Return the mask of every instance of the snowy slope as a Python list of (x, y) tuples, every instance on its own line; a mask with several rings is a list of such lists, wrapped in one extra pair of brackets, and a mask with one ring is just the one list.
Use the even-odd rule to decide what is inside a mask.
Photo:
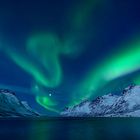
[(0, 117), (22, 117), (31, 116), (36, 117), (34, 116), (39, 116), (39, 114), (32, 110), (26, 102), (23, 102), (19, 101), (19, 99), (14, 95), (16, 94), (8, 90), (2, 89), (0, 89)]
[(87, 101), (83, 102), (76, 106), (65, 109), (61, 114), (62, 116), (73, 117), (77, 117), (75, 116), (81, 117), (85, 116), (86, 117), (111, 117), (109, 116), (116, 117), (125, 117), (129, 116), (136, 117), (140, 117), (140, 86), (132, 86), (132, 85), (124, 89), (120, 96), (111, 94), (106, 95), (99, 97), (92, 101)]

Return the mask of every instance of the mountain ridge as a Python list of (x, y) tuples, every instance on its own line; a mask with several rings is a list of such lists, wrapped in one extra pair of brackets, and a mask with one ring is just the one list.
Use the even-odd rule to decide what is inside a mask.
[(0, 117), (35, 117), (40, 116), (39, 113), (38, 113), (31, 108), (26, 101), (21, 101), (17, 98), (15, 93), (12, 91), (5, 89), (0, 89)]
[(61, 114), (60, 115), (64, 117), (140, 117), (140, 86), (136, 85), (130, 85), (122, 91), (120, 95), (110, 94), (105, 95), (98, 97), (92, 101), (84, 101), (77, 105), (72, 107), (70, 107), (61, 112)]

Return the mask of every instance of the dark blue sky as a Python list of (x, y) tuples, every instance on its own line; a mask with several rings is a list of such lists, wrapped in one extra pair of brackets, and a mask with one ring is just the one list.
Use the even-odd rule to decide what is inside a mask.
[[(100, 0), (98, 4), (91, 9), (88, 18), (85, 19), (86, 21), (82, 28), (75, 28), (72, 23), (75, 10), (77, 8), (77, 12), (82, 3), (86, 5), (86, 0), (70, 0), (49, 0), (31, 1), (27, 0), (21, 1), (14, 1), (10, 0), (0, 4), (0, 35), (2, 42), (8, 46), (23, 53), (26, 57), (26, 52), (24, 47), (27, 38), (33, 33), (44, 31), (49, 32), (55, 32), (59, 37), (64, 39), (68, 35), (73, 36), (78, 38), (75, 43), (80, 47), (85, 49), (78, 56), (73, 58), (69, 57), (61, 56), (60, 60), (61, 62), (61, 67), (63, 71), (63, 80), (59, 86), (55, 88), (51, 89), (54, 93), (54, 97), (59, 103), (58, 108), (61, 107), (62, 109), (71, 97), (71, 93), (75, 89), (77, 85), (83, 78), (91, 68), (96, 67), (103, 59), (108, 57), (108, 55), (113, 54), (115, 50), (122, 49), (120, 44), (126, 42), (139, 33), (140, 25), (140, 0), (105, 0), (107, 1)], [(18, 66), (5, 54), (1, 50), (0, 55), (0, 84), (2, 85), (22, 87), (26, 89), (30, 88), (32, 79), (30, 75)], [(20, 93), (18, 91), (18, 97), (27, 100), (30, 104), (41, 112), (48, 113), (45, 109), (41, 108), (36, 102), (33, 95), (29, 93), (30, 94)], [(113, 85), (113, 89), (117, 88), (118, 82)]]

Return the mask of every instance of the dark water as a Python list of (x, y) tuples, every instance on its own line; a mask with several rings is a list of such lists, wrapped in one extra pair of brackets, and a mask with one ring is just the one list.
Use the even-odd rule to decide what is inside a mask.
[(13, 120), (8, 119), (0, 120), (0, 140), (5, 140), (3, 139), (12, 140), (56, 140), (72, 140), (76, 139), (81, 140), (94, 140), (98, 139), (103, 140), (105, 139), (110, 140), (110, 139), (117, 140), (124, 139), (131, 140), (135, 139), (140, 140), (140, 119), (138, 118), (97, 118), (93, 119), (73, 118), (69, 119), (63, 118), (50, 118), (46, 119), (40, 119), (36, 120), (28, 119), (11, 119)]

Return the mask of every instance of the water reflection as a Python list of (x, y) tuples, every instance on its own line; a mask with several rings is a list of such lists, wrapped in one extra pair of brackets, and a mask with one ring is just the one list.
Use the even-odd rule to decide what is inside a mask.
[(54, 118), (54, 119), (31, 120), (4, 120), (0, 121), (0, 139), (9, 139), (30, 140), (51, 140), (56, 139), (63, 140), (72, 140), (76, 139), (85, 140), (108, 139), (106, 140), (115, 139), (119, 140), (122, 139), (140, 139), (139, 127), (140, 125), (140, 119), (136, 118), (106, 118), (86, 119), (61, 119), (63, 118), (58, 119)]

